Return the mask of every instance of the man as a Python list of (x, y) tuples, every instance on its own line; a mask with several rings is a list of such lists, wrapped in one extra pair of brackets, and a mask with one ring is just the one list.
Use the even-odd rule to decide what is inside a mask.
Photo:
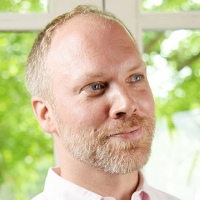
[(44, 191), (33, 199), (36, 200), (62, 200), (66, 199), (75, 200), (81, 199), (100, 200), (110, 199), (123, 200), (175, 200), (176, 198), (152, 188), (146, 183), (140, 170), (147, 162), (149, 158), (155, 123), (154, 112), (154, 102), (147, 78), (145, 65), (137, 48), (135, 41), (128, 30), (119, 19), (109, 13), (101, 11), (92, 6), (78, 6), (71, 12), (58, 17), (41, 32), (36, 40), (28, 59), (26, 70), (28, 88), (32, 96), (32, 105), (37, 119), (44, 131), (52, 134), (58, 153), (61, 168), (53, 168), (49, 170), (45, 185)]

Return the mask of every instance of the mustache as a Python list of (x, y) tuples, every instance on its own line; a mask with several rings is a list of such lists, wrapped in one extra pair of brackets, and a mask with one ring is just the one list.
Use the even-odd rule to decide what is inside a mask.
[(94, 133), (92, 134), (95, 134), (97, 138), (102, 139), (108, 138), (110, 136), (125, 132), (126, 132), (132, 128), (134, 127), (138, 128), (143, 127), (148, 130), (151, 129), (153, 129), (154, 131), (155, 125), (155, 116), (151, 117), (141, 116), (133, 114), (131, 116), (127, 117), (122, 117), (111, 124), (107, 127), (104, 127), (99, 130), (94, 130)]

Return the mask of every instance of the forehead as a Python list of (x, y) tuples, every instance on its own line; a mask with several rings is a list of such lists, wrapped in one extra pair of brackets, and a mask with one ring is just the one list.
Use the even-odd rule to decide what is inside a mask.
[(107, 33), (113, 30), (114, 27), (122, 27), (120, 28), (125, 30), (125, 28), (115, 20), (106, 18), (106, 17), (95, 14), (84, 14), (82, 15), (78, 15), (68, 20), (54, 31), (52, 38), (52, 41), (58, 42), (58, 39), (63, 36), (67, 34), (74, 33), (78, 32), (79, 33), (85, 34), (92, 31), (98, 33), (104, 31), (102, 32)]
[(78, 40), (80, 45), (79, 46), (83, 45), (83, 43), (88, 43), (93, 41), (95, 43), (92, 43), (98, 45), (98, 41), (103, 42), (118, 40), (118, 43), (123, 41), (124, 35), (127, 38), (132, 42), (133, 42), (132, 38), (130, 36), (123, 26), (116, 21), (94, 14), (88, 14), (86, 15), (78, 15), (70, 19), (63, 24), (55, 30), (51, 39), (50, 52), (52, 48), (54, 51), (61, 45), (65, 42), (69, 42), (68, 48), (70, 48), (70, 43), (76, 44), (77, 39)]
[[(92, 65), (94, 64), (103, 65), (107, 62), (112, 61), (114, 57), (119, 60), (123, 59), (124, 53), (130, 53), (135, 54), (136, 57), (140, 57), (136, 46), (134, 42), (130, 36), (124, 28), (118, 22), (94, 15), (88, 15), (84, 16), (77, 16), (71, 19), (57, 29), (53, 35), (47, 61), (50, 66), (53, 63), (60, 66), (80, 66), (80, 63), (82, 63), (81, 67), (88, 66), (88, 62)], [(57, 66), (55, 70), (58, 70)], [(87, 65), (84, 65), (85, 62)]]

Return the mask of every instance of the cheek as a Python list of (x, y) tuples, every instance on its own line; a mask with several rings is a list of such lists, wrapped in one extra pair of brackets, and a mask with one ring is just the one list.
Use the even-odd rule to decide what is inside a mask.
[(141, 110), (143, 114), (144, 112), (144, 115), (149, 115), (150, 117), (154, 116), (155, 112), (155, 105), (152, 93), (151, 92), (151, 91), (146, 90), (144, 91), (141, 93), (140, 92), (140, 97), (139, 102), (140, 112)]
[(107, 115), (106, 114), (106, 110), (107, 106), (106, 105), (106, 101), (102, 99), (95, 99), (91, 100), (93, 101), (87, 100), (84, 102), (79, 103), (79, 104), (76, 108), (76, 115), (78, 114), (80, 122), (80, 123), (84, 123), (85, 125), (86, 126), (94, 128), (97, 128), (102, 125), (102, 124), (106, 119)]
[(59, 114), (59, 115), (62, 119), (62, 120), (66, 125), (70, 126), (70, 125), (79, 127), (79, 124), (82, 128), (86, 127), (87, 129), (91, 127), (92, 128), (96, 128), (100, 126), (102, 124), (106, 117), (106, 112), (105, 114), (106, 106), (105, 101), (101, 99), (92, 100), (86, 99), (82, 99), (71, 97), (64, 97), (66, 98), (61, 98), (57, 101), (57, 105), (59, 105), (59, 107), (57, 107)]

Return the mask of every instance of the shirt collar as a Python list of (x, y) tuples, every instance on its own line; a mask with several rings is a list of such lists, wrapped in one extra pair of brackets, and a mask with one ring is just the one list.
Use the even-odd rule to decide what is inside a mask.
[[(115, 200), (115, 198), (111, 197), (103, 197), (97, 194), (79, 186), (75, 184), (60, 177), (60, 168), (50, 168), (48, 172), (47, 178), (45, 183), (44, 194), (46, 198), (52, 200), (56, 199), (63, 200), (69, 199), (74, 200), (89, 200), (87, 199), (96, 200)], [(140, 171), (139, 173), (139, 184), (136, 191), (133, 194), (131, 200), (135, 199), (142, 200), (143, 195), (147, 195), (148, 197), (148, 189), (146, 181), (143, 175)]]
[(102, 197), (101, 196), (83, 188), (64, 179), (59, 175), (60, 173), (60, 168), (50, 168), (48, 172), (47, 178), (45, 183), (44, 194), (47, 199), (51, 199), (53, 200), (57, 199), (62, 200), (70, 199), (75, 200), (84, 200), (88, 199), (97, 200), (101, 200)]
[(139, 171), (139, 182), (138, 186), (136, 190), (132, 195), (131, 200), (135, 200), (138, 199), (136, 200), (150, 199), (150, 197), (148, 193), (150, 192), (148, 192), (148, 188), (149, 186), (147, 184), (146, 180), (143, 175), (141, 171)]

